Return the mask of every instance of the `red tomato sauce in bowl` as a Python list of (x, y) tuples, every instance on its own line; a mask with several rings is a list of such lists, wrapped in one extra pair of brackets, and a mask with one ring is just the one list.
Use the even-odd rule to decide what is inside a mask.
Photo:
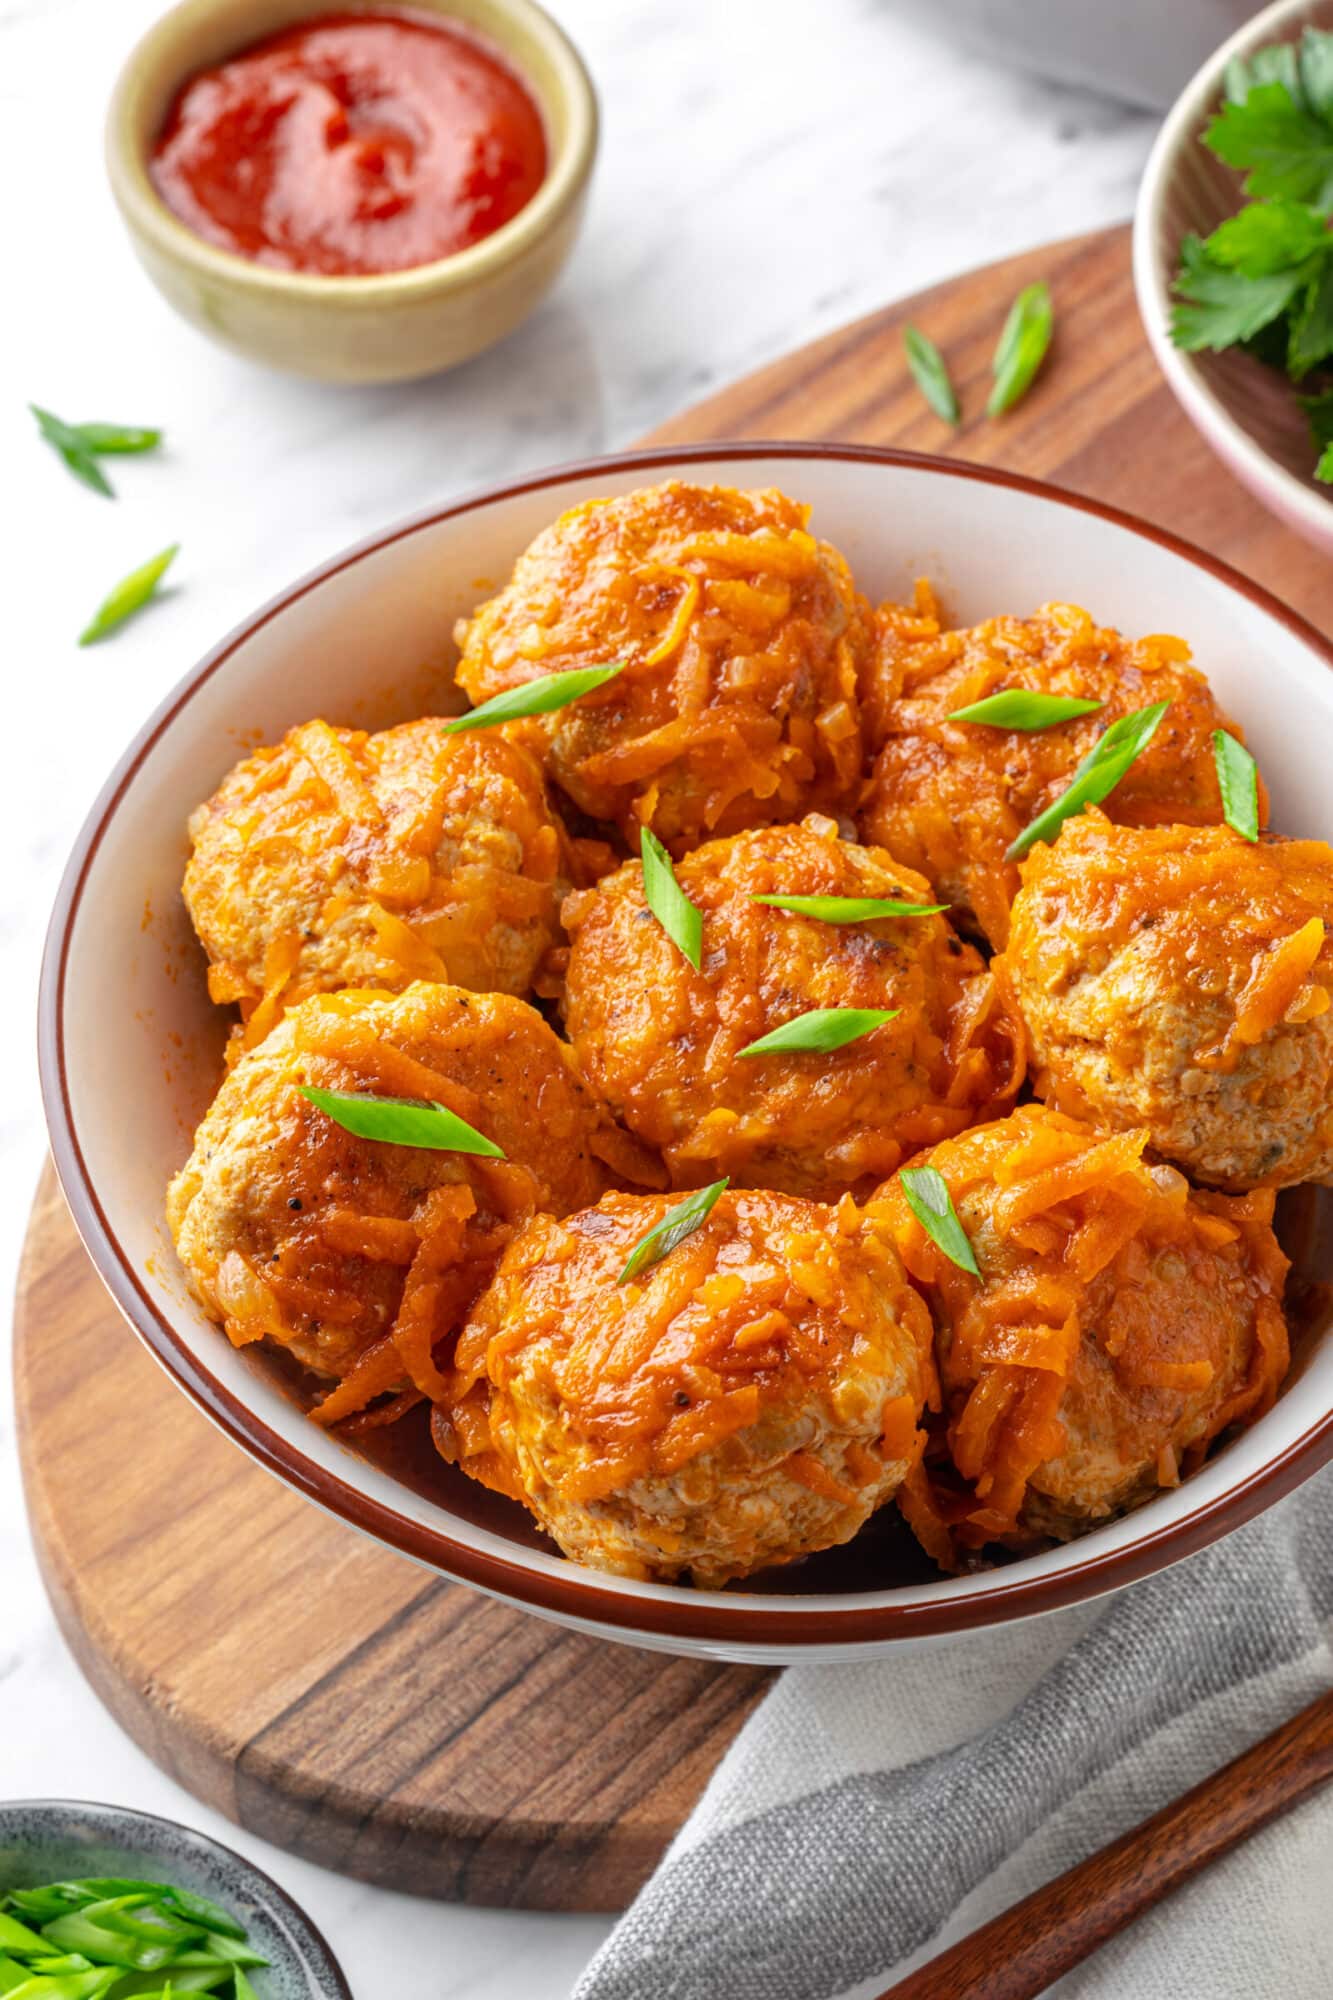
[(157, 193), (176, 217), (213, 245), (277, 269), (334, 276), (366, 275), (418, 267), (476, 244), (514, 217), (534, 195), (547, 173), (547, 146), (541, 115), (525, 86), (497, 55), (451, 24), (431, 15), (327, 14), (297, 24), (194, 76), (178, 93), (152, 152), (151, 175)]

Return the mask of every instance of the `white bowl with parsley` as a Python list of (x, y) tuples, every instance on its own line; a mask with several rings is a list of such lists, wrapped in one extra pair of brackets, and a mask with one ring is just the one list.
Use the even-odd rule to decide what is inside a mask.
[(1278, 518), (1313, 544), (1333, 553), (1333, 170), (1333, 0), (1277, 0), (1222, 46), (1192, 80), (1169, 113), (1145, 171), (1134, 223), (1134, 277), (1144, 328), (1164, 376), (1189, 417), (1235, 476)]

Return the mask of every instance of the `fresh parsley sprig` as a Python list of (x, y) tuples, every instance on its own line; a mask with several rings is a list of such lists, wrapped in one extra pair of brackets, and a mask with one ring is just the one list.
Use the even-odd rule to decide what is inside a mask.
[(1333, 133), (1333, 34), (1307, 28), (1300, 43), (1267, 49), (1228, 67), (1227, 100), (1202, 137), (1213, 154), (1241, 172), (1248, 203), (1205, 238), (1190, 234), (1182, 241), (1171, 322), (1172, 340), (1185, 352), (1220, 351), (1239, 346), (1303, 384), (1314, 375), (1316, 394), (1303, 399), (1321, 455), (1315, 476), (1333, 483), (1333, 456), (1319, 406), (1333, 394), (1317, 377), (1333, 363)]

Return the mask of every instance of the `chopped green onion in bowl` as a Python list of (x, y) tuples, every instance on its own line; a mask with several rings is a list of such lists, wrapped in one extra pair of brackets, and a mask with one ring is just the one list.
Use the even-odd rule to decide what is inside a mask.
[(852, 897), (757, 894), (750, 897), (753, 902), (833, 925), (843, 925), (891, 918), (928, 916), (942, 913), (949, 908), (948, 904), (921, 904), (895, 898), (858, 898)]
[(1097, 712), (1104, 704), (1098, 700), (1054, 695), (1042, 691), (1012, 688), (1002, 690), (950, 713), (946, 720), (987, 725), (1002, 729), (1029, 732), (1043, 731), (1062, 722)]
[(641, 832), (641, 853), (645, 898), (657, 921), (696, 971), (700, 970), (702, 957), (702, 913), (679, 886), (668, 851), (646, 825)]
[(228, 2000), (261, 2000), (247, 1973), (269, 1962), (249, 1945), (245, 1925), (211, 1900), (169, 1884), (129, 1878), (82, 1878), (11, 1890), (0, 1899), (0, 1994), (18, 2000), (169, 2000), (191, 1993), (216, 1993)]
[(1170, 704), (1166, 700), (1123, 716), (1112, 723), (1078, 764), (1068, 788), (1026, 827), (1007, 850), (1006, 861), (1017, 861), (1039, 841), (1051, 842), (1065, 821), (1091, 804), (1100, 804), (1120, 782), (1153, 737)]

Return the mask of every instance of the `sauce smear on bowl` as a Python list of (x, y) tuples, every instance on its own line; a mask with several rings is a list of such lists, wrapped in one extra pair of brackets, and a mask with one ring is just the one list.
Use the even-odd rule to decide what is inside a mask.
[(274, 268), (333, 276), (366, 275), (410, 268), (448, 256), (489, 236), (524, 208), (544, 179), (548, 155), (541, 116), (526, 88), (494, 53), (433, 16), (333, 13), (294, 25), (191, 79), (178, 94), (152, 153), (151, 174), (159, 195), (177, 217), (210, 243)]

